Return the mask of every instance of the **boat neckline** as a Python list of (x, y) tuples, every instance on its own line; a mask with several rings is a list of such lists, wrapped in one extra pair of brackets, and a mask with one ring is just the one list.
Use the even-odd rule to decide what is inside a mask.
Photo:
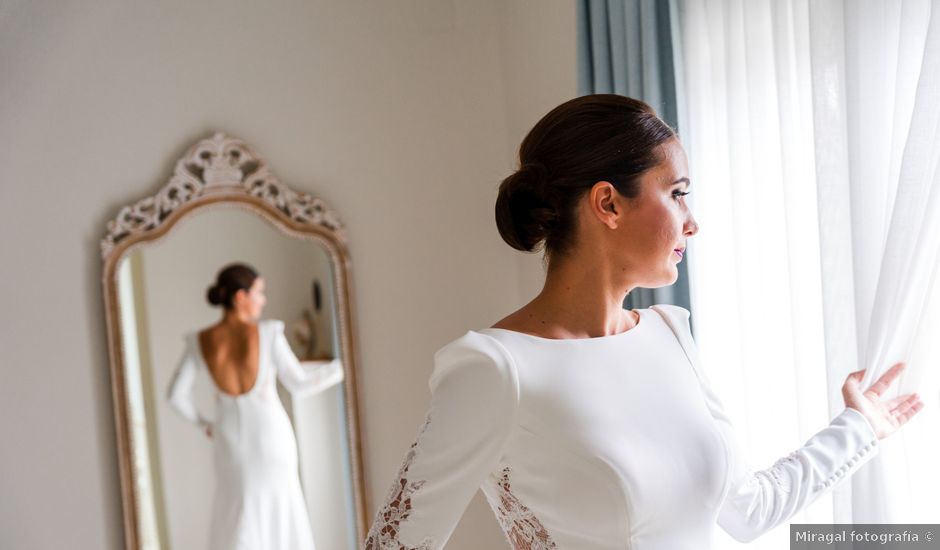
[(633, 333), (640, 327), (646, 325), (648, 321), (644, 321), (645, 313), (649, 308), (644, 308), (640, 309), (632, 309), (639, 314), (639, 319), (635, 325), (629, 329), (616, 334), (601, 336), (581, 338), (550, 338), (514, 330), (495, 327), (488, 327), (476, 330), (475, 332), (483, 333), (483, 331), (498, 331), (536, 340), (550, 342), (583, 342), (606, 341), (617, 339)]

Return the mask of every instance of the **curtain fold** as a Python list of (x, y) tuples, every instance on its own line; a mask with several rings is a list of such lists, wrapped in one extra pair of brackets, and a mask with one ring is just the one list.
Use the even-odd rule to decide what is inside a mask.
[[(831, 228), (822, 243), (822, 255), (835, 259), (823, 265), (827, 316), (826, 323), (830, 370), (830, 413), (841, 407), (840, 383), (849, 370), (867, 369), (863, 384), (866, 388), (891, 365), (902, 360), (910, 363), (906, 372), (887, 397), (919, 389), (932, 366), (923, 361), (911, 362), (918, 335), (931, 329), (921, 325), (930, 300), (940, 245), (940, 174), (937, 169), (940, 144), (940, 3), (923, 0), (888, 1), (880, 0), (823, 0), (811, 3), (810, 12), (817, 151), (817, 175), (821, 225)], [(918, 492), (909, 478), (911, 452), (937, 452), (936, 437), (914, 440), (906, 429), (884, 446), (882, 453), (836, 492), (836, 520), (860, 523), (904, 523), (917, 513)], [(931, 476), (936, 490), (937, 476)]]
[[(577, 4), (578, 36), (578, 88), (581, 95), (600, 93), (613, 93), (640, 99), (650, 104), (664, 121), (674, 128), (678, 128), (675, 73), (673, 59), (673, 46), (669, 3), (655, 0), (579, 0)], [(675, 304), (690, 309), (690, 304), (687, 263), (695, 254), (695, 245), (693, 240), (682, 262), (678, 263), (679, 277), (673, 285), (656, 289), (636, 288), (623, 301), (626, 308), (644, 308), (657, 303)]]
[[(879, 456), (792, 522), (853, 523), (938, 522), (940, 475), (923, 457), (940, 455), (937, 376), (940, 347), (933, 335), (940, 326), (940, 288), (935, 283), (940, 244), (940, 2), (926, 0), (673, 0), (680, 123), (697, 194), (690, 197), (700, 227), (690, 268), (692, 312), (702, 357), (740, 430), (755, 463), (769, 462), (819, 429), (844, 406), (840, 390), (848, 373), (867, 367), (865, 388), (896, 361), (910, 364), (890, 395), (919, 390), (929, 407), (882, 446)], [(756, 548), (787, 548), (786, 530), (778, 529), (754, 543)], [(719, 547), (736, 549), (737, 543), (724, 539)]]

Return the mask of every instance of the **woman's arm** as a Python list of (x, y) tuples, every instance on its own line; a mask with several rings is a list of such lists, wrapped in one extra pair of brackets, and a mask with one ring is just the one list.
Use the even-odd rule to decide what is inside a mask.
[(518, 398), (518, 384), (512, 360), (505, 348), (494, 339), (479, 333), (470, 332), (437, 351), (434, 358), (434, 370), (430, 380), (431, 402), (424, 424), (407, 454), (385, 500), (381, 505), (365, 542), (365, 550), (410, 549), (433, 550), (444, 546), (471, 498), (486, 477), (497, 468), (514, 425)]
[(322, 381), (324, 372), (320, 370), (306, 370), (293, 352), (284, 332), (284, 323), (279, 320), (271, 320), (273, 336), (273, 360), (276, 367), (277, 377), (294, 398), (301, 398), (320, 388), (318, 383)]
[(864, 416), (855, 409), (846, 408), (825, 428), (810, 438), (803, 446), (777, 461), (771, 467), (752, 472), (734, 436), (732, 427), (726, 419), (718, 420), (722, 434), (731, 450), (731, 471), (727, 494), (719, 511), (718, 524), (735, 539), (744, 542), (750, 541), (784, 522), (816, 500), (821, 495), (847, 478), (878, 453), (879, 443), (874, 430)]
[(198, 426), (210, 436), (212, 423), (200, 414), (193, 398), (193, 386), (197, 370), (197, 362), (190, 344), (187, 340), (186, 347), (169, 386), (167, 397), (169, 404), (183, 417)]
[(850, 374), (843, 391), (848, 407), (833, 419), (828, 426), (813, 436), (801, 447), (764, 470), (752, 471), (739, 445), (732, 425), (717, 395), (712, 389), (700, 365), (697, 351), (688, 326), (689, 312), (680, 306), (653, 306), (661, 312), (675, 333), (699, 378), (706, 406), (714, 419), (729, 452), (729, 473), (728, 490), (720, 509), (717, 521), (722, 528), (739, 541), (750, 541), (792, 517), (842, 480), (850, 476), (878, 453), (880, 439), (891, 433), (912, 417), (922, 406), (914, 394), (882, 402), (879, 397), (903, 367), (895, 365), (864, 394), (857, 387), (863, 371)]
[[(909, 394), (886, 400), (881, 399), (882, 394), (905, 367), (905, 363), (898, 363), (890, 368), (864, 393), (858, 386), (865, 371), (851, 372), (843, 387), (843, 395), (847, 408), (832, 420), (829, 426), (816, 434), (802, 447), (774, 464), (770, 469), (750, 473), (743, 459), (738, 458), (732, 477), (731, 489), (719, 515), (718, 523), (738, 540), (749, 541), (781, 523), (812, 502), (820, 495), (846, 479), (877, 454), (880, 440), (891, 434), (912, 418), (923, 406), (917, 394)], [(708, 398), (718, 412), (717, 418), (729, 438), (734, 436), (717, 398), (713, 394)]]

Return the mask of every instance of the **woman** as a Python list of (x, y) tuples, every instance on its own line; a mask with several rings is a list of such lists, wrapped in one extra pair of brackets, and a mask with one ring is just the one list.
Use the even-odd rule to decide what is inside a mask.
[[(259, 320), (265, 303), (264, 281), (252, 267), (234, 263), (221, 270), (214, 285), (207, 291), (210, 304), (223, 307), (222, 319), (210, 328), (186, 335), (186, 348), (169, 390), (169, 401), (183, 416), (201, 428), (213, 440), (216, 483), (210, 531), (210, 548), (221, 550), (313, 550), (314, 545), (298, 473), (297, 448), (291, 424), (276, 391), (276, 377), (294, 392), (305, 384), (306, 378), (286, 339), (281, 320)], [(216, 418), (212, 422), (197, 411), (192, 396), (193, 381), (198, 371), (204, 371), (213, 383), (216, 397)]]
[(496, 222), (503, 239), (513, 248), (531, 252), (543, 243), (548, 266), (543, 290), (535, 299), (488, 328), (470, 331), (436, 351), (430, 385), (433, 396), (427, 418), (368, 534), (366, 549), (435, 549), (443, 547), (472, 495), (481, 487), (514, 549), (704, 549), (716, 523), (740, 541), (748, 541), (788, 519), (878, 453), (878, 444), (923, 407), (916, 394), (884, 402), (879, 397), (904, 366), (895, 364), (868, 392), (857, 387), (863, 372), (851, 373), (843, 387), (846, 409), (802, 447), (763, 471), (750, 471), (735, 446), (731, 426), (699, 366), (685, 308), (663, 305), (631, 311), (622, 309), (624, 296), (636, 287), (660, 287), (674, 283), (685, 247), (699, 229), (684, 200), (690, 184), (685, 153), (674, 132), (643, 102), (614, 94), (575, 98), (554, 109), (535, 125), (520, 146), (520, 169), (502, 182), (496, 204)]

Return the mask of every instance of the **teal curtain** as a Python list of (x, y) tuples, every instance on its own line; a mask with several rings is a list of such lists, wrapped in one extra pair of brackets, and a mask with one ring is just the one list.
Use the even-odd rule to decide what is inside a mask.
[[(674, 63), (670, 2), (666, 0), (578, 0), (577, 8), (578, 84), (578, 94), (613, 93), (641, 99), (655, 108), (660, 117), (679, 132), (677, 90)], [(669, 303), (691, 309), (687, 267), (688, 255), (678, 264), (679, 274), (677, 282), (670, 286), (654, 289), (638, 288), (629, 293), (624, 302), (626, 308), (644, 308), (657, 303)]]

